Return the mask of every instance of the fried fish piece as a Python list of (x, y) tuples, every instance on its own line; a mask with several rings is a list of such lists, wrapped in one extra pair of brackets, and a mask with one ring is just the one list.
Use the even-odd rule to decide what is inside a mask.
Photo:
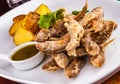
[(100, 46), (100, 53), (95, 56), (90, 56), (90, 63), (95, 67), (100, 67), (104, 64), (105, 60), (105, 58), (104, 51), (107, 46), (115, 40), (113, 39), (112, 39), (108, 41), (98, 46)]
[(51, 59), (51, 60), (45, 63), (42, 67), (43, 70), (50, 71), (56, 71), (60, 69), (60, 68), (56, 63), (54, 59)]
[(91, 31), (93, 33), (100, 31), (103, 29), (103, 19), (99, 20), (101, 19), (97, 20), (99, 19), (96, 19), (92, 20), (90, 24), (91, 24), (89, 29), (86, 29), (86, 31)]
[(108, 40), (112, 33), (117, 27), (117, 25), (114, 21), (108, 20), (104, 20), (103, 22), (103, 26), (104, 25), (102, 30), (95, 33), (92, 33), (91, 35), (91, 39), (96, 43), (100, 45), (101, 44), (102, 44)]
[(49, 39), (50, 35), (50, 33), (48, 29), (41, 29), (37, 34), (34, 39), (35, 41), (39, 42), (43, 42)]
[(39, 42), (43, 42), (51, 39), (51, 38), (58, 37), (61, 35), (53, 28), (49, 28), (51, 29), (42, 29), (36, 34), (38, 35), (36, 35), (34, 40)]
[(92, 10), (86, 15), (85, 15), (83, 19), (78, 22), (84, 27), (90, 22), (94, 19), (97, 18), (105, 16), (104, 15), (104, 13), (102, 7), (97, 7)]
[(64, 54), (66, 53), (61, 52), (63, 53), (52, 54), (52, 56), (56, 62), (59, 67), (64, 68), (68, 65), (69, 61), (68, 57), (66, 57), (68, 56)]
[(81, 9), (83, 10), (81, 11), (76, 15), (74, 19), (78, 21), (82, 19), (85, 15), (88, 8), (88, 0), (86, 0), (85, 6)]
[(67, 31), (64, 25), (64, 23), (62, 19), (58, 19), (60, 20), (57, 20), (53, 26), (53, 27), (56, 31), (57, 33), (58, 31), (59, 36), (63, 36)]
[[(104, 14), (101, 13), (100, 15), (92, 20), (91, 21), (89, 24), (91, 24), (88, 30), (93, 32), (97, 32), (102, 30), (103, 28), (103, 22)], [(87, 26), (88, 26), (88, 25), (87, 24)]]
[(100, 50), (100, 47), (93, 41), (92, 40), (89, 33), (85, 35), (84, 36), (81, 41), (83, 45), (88, 53), (89, 54), (92, 56), (94, 56), (98, 54), (99, 54)]
[(70, 41), (66, 47), (67, 48), (65, 48), (68, 53), (69, 56), (77, 56), (76, 53), (76, 47), (77, 47), (80, 45), (80, 41), (83, 36), (84, 30), (84, 28), (75, 20), (74, 19), (71, 15), (67, 14), (69, 15), (66, 15), (65, 19), (64, 17), (65, 24), (64, 24), (67, 29), (68, 32), (70, 36)]
[(90, 63), (95, 67), (100, 67), (104, 64), (105, 60), (104, 52), (100, 52), (100, 53), (94, 56), (90, 56)]
[(69, 66), (65, 68), (64, 71), (67, 77), (69, 78), (73, 78), (77, 76), (78, 76), (78, 75), (80, 71), (84, 65), (85, 63), (83, 59), (81, 58), (75, 58), (74, 60), (73, 58), (73, 62), (72, 60), (69, 65), (67, 65)]
[(36, 44), (37, 49), (41, 51), (41, 52), (50, 53), (55, 53), (60, 52), (64, 50), (65, 50), (65, 48), (67, 45), (69, 41), (70, 40), (69, 35), (65, 34), (67, 35), (65, 36), (61, 39), (56, 41), (50, 41), (40, 42)]
[(84, 56), (88, 55), (88, 54), (84, 47), (80, 47), (76, 49), (76, 52), (77, 56), (81, 57)]

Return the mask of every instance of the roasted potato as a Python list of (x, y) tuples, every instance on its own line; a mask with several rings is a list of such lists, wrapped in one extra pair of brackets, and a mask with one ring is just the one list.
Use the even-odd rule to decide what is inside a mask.
[(15, 23), (19, 22), (24, 19), (26, 15), (22, 14), (23, 15), (19, 15), (13, 18), (13, 22)]
[(14, 43), (15, 45), (19, 45), (26, 42), (30, 42), (30, 41), (34, 40), (34, 34), (32, 32), (21, 27), (21, 28), (18, 29), (15, 34), (13, 38)]
[(40, 27), (39, 29), (38, 21), (40, 16), (36, 13), (34, 12), (29, 12), (24, 19), (22, 24), (23, 28), (28, 30), (34, 33), (38, 31), (39, 31)]
[(19, 29), (20, 28), (24, 18), (25, 18), (26, 15), (19, 15), (13, 18), (13, 23), (9, 30), (9, 34), (12, 36), (14, 36), (14, 35), (18, 28)]
[(14, 35), (19, 28), (20, 28), (23, 21), (21, 21), (13, 23), (9, 30), (9, 34), (12, 36), (14, 36)]
[(38, 13), (40, 15), (44, 15), (48, 13), (50, 13), (50, 9), (46, 6), (48, 5), (42, 4), (35, 10), (35, 13)]
[(37, 32), (39, 32), (40, 29), (38, 23), (40, 16), (41, 15), (42, 15), (46, 14), (50, 12), (49, 8), (44, 4), (41, 4), (34, 12), (30, 12), (26, 15), (22, 14), (23, 15), (19, 15), (13, 18), (13, 23), (9, 30), (9, 33), (12, 37), (13, 35), (13, 40), (15, 45), (19, 45), (25, 42), (28, 42), (34, 40), (34, 37)]

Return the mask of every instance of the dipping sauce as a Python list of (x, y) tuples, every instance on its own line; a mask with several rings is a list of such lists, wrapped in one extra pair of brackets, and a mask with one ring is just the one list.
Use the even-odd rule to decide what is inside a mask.
[(40, 51), (38, 50), (37, 50), (35, 45), (30, 45), (26, 46), (22, 48), (16, 52), (11, 56), (11, 59), (14, 61), (19, 61), (27, 59), (32, 57)]

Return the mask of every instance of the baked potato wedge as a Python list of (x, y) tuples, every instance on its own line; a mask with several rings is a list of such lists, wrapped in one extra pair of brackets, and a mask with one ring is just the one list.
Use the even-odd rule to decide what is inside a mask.
[(48, 5), (42, 4), (38, 7), (36, 7), (38, 8), (34, 11), (40, 15), (44, 15), (51, 12), (49, 8), (46, 6)]
[(34, 34), (32, 32), (21, 27), (16, 31), (16, 32), (13, 38), (13, 41), (15, 45), (19, 45), (26, 42), (30, 42), (30, 41), (34, 40)]
[(15, 23), (19, 22), (24, 19), (26, 15), (22, 14), (23, 15), (19, 15), (13, 18), (13, 22)]
[(39, 14), (38, 14), (34, 12), (29, 12), (24, 19), (22, 24), (23, 28), (28, 30), (34, 33), (38, 32), (40, 29), (38, 24), (39, 16), (40, 18)]
[(12, 36), (14, 36), (14, 35), (18, 28), (19, 29), (20, 28), (24, 18), (25, 18), (26, 15), (19, 15), (13, 18), (13, 23), (9, 30), (9, 34)]
[(9, 30), (9, 34), (12, 36), (14, 36), (14, 35), (19, 28), (20, 28), (23, 21), (18, 21), (20, 22), (14, 22), (10, 28)]
[(34, 40), (34, 37), (37, 32), (39, 32), (40, 29), (38, 23), (40, 16), (41, 15), (42, 15), (46, 14), (50, 12), (50, 10), (45, 4), (41, 4), (34, 12), (30, 12), (26, 15), (22, 14), (17, 16), (13, 18), (13, 23), (9, 30), (9, 33), (12, 37), (13, 35), (13, 40), (15, 45), (19, 45), (25, 42), (28, 42)]

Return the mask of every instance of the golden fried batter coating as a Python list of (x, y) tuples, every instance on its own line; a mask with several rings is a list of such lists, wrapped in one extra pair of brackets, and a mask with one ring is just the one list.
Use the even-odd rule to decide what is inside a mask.
[(58, 53), (56, 54), (52, 54), (52, 56), (56, 62), (59, 67), (64, 68), (68, 65), (69, 61), (68, 57), (66, 57), (68, 56), (64, 54), (66, 53)]
[(91, 56), (90, 58), (90, 62), (93, 66), (97, 67), (101, 67), (104, 63), (105, 61), (105, 57), (103, 52), (100, 52), (100, 53), (94, 56)]
[(60, 69), (60, 68), (56, 63), (54, 59), (51, 59), (51, 60), (45, 63), (42, 67), (43, 70), (50, 71), (56, 71)]
[(77, 48), (80, 44), (80, 41), (83, 36), (84, 32), (84, 28), (81, 26), (83, 25), (81, 25), (75, 20), (74, 19), (71, 15), (67, 15), (64, 19), (65, 23), (66, 24), (64, 24), (67, 29), (68, 32), (70, 36), (70, 41), (67, 45), (66, 47), (66, 51), (67, 51), (69, 56), (77, 56), (76, 53), (76, 46)]
[(84, 35), (84, 37), (82, 39), (82, 43), (88, 53), (89, 54), (93, 56), (97, 55), (97, 53), (98, 55), (100, 51), (100, 47), (93, 41), (92, 40), (89, 34), (88, 34)]
[(64, 71), (67, 77), (69, 78), (73, 78), (77, 76), (84, 65), (85, 63), (83, 59), (79, 58), (76, 58), (72, 60), (68, 66), (68, 67), (65, 68)]

